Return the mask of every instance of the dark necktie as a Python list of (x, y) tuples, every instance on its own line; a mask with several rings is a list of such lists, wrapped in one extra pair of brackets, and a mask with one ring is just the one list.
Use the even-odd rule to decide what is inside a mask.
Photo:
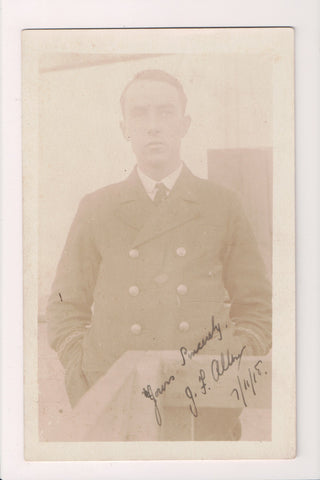
[(164, 201), (167, 197), (167, 192), (169, 192), (169, 189), (162, 183), (156, 183), (155, 186), (156, 190), (157, 188), (156, 194), (154, 200), (154, 204), (158, 205)]

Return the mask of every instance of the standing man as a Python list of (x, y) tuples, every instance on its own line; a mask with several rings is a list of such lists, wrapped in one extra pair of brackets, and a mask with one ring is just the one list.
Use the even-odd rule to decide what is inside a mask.
[[(245, 354), (266, 354), (271, 346), (271, 291), (253, 234), (236, 196), (226, 189), (194, 176), (183, 163), (180, 154), (180, 145), (190, 126), (190, 119), (186, 112), (187, 99), (180, 83), (172, 76), (160, 70), (148, 70), (138, 73), (126, 87), (121, 97), (123, 119), (121, 126), (125, 139), (130, 142), (138, 163), (127, 179), (117, 184), (110, 185), (86, 196), (81, 202), (69, 234), (58, 268), (47, 310), (50, 344), (57, 352), (66, 370), (66, 386), (72, 406), (97, 381), (126, 350), (179, 350), (182, 345), (192, 349), (196, 341), (208, 333), (212, 316), (218, 320), (222, 329), (222, 343), (208, 342), (202, 353), (217, 354), (224, 348), (239, 351), (245, 346)], [(213, 408), (204, 428), (197, 419), (195, 437), (200, 440), (224, 440), (239, 439), (239, 411), (232, 412)], [(230, 310), (225, 307), (225, 290), (229, 296), (231, 305)]]

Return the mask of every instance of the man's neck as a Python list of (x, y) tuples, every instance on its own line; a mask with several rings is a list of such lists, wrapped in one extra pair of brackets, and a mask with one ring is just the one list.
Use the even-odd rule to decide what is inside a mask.
[(141, 172), (153, 180), (159, 182), (180, 168), (182, 162), (180, 159), (179, 162), (177, 162), (167, 168), (163, 168), (161, 164), (161, 168), (152, 166), (147, 166), (139, 164), (138, 165)]
[[(141, 170), (139, 166), (137, 168), (137, 172), (143, 186), (146, 192), (151, 199), (154, 200), (156, 194), (158, 189), (157, 185), (159, 182), (151, 178), (143, 172)], [(178, 168), (165, 177), (161, 179), (161, 182), (165, 187), (167, 191), (167, 196), (171, 192), (181, 173), (183, 166), (182, 162), (178, 167)]]

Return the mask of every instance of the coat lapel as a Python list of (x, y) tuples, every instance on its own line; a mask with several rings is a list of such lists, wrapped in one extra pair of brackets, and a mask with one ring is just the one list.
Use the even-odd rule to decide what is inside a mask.
[(128, 178), (124, 183), (124, 187), (121, 192), (119, 202), (119, 206), (116, 213), (119, 219), (128, 225), (139, 231), (141, 230), (154, 210), (154, 206), (151, 200), (145, 191), (137, 174), (136, 170), (135, 168)]
[(136, 247), (161, 235), (175, 228), (200, 216), (200, 211), (197, 196), (195, 190), (195, 186), (194, 177), (185, 165), (178, 180), (167, 200), (157, 207), (155, 206), (146, 193), (135, 170), (132, 173), (128, 179), (128, 185), (125, 194), (122, 199), (118, 212), (121, 220), (138, 230), (137, 234), (131, 247)]
[(171, 199), (164, 204), (157, 208), (157, 210), (152, 216), (148, 218), (145, 224), (138, 234), (133, 243), (133, 247), (140, 245), (157, 237), (179, 226), (200, 216), (199, 210), (195, 204), (192, 204), (181, 198), (176, 198), (175, 200)]

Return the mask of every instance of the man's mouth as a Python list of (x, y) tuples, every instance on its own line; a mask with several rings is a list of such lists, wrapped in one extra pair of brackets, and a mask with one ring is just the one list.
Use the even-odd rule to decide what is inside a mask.
[(155, 141), (153, 142), (149, 142), (147, 145), (147, 147), (161, 147), (165, 145), (161, 142), (159, 141)]

